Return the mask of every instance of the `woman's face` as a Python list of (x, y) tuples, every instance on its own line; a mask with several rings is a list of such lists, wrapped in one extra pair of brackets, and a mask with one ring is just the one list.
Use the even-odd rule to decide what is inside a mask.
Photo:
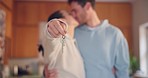
[(66, 21), (68, 25), (68, 30), (67, 31), (69, 35), (73, 38), (74, 34), (74, 30), (77, 25), (78, 27), (78, 22), (66, 11), (62, 10), (61, 13), (63, 14), (65, 22)]
[(63, 14), (64, 18), (68, 24), (69, 26), (73, 26), (74, 27), (78, 26), (78, 22), (66, 11), (62, 10), (61, 13)]

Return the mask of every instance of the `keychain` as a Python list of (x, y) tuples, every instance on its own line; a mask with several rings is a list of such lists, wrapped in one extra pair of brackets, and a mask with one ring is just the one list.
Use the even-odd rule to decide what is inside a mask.
[[(62, 35), (62, 42), (61, 40), (62, 46), (62, 54), (64, 51), (65, 42), (66, 36), (65, 35)], [(59, 21), (64, 24), (65, 24), (66, 27), (65, 28), (67, 32), (68, 26), (68, 24), (60, 19), (54, 19)]]
[[(51, 22), (55, 20), (56, 20), (64, 24), (65, 24), (66, 27), (65, 28), (66, 32), (68, 28), (68, 24), (64, 21), (60, 19), (53, 19), (49, 21)], [(64, 35), (62, 35), (62, 41), (61, 39), (62, 47), (62, 52), (63, 54), (65, 44), (65, 40), (66, 36)]]
[(62, 54), (64, 51), (65, 41), (65, 37), (67, 36), (62, 36)]

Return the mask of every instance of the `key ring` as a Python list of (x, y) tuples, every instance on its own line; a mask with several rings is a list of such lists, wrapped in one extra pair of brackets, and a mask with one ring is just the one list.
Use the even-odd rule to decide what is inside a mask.
[(67, 36), (62, 36), (62, 39), (65, 39), (66, 37)]

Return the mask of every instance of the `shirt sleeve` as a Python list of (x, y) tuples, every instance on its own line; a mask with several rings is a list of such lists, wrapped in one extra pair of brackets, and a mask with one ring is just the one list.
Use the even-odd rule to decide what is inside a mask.
[(56, 49), (60, 40), (60, 38), (53, 38), (50, 34), (47, 29), (47, 26), (48, 22), (45, 27), (44, 25), (44, 34), (43, 43), (44, 51), (44, 55), (45, 63), (49, 61), (49, 59), (48, 58), (51, 53), (55, 51), (53, 50), (57, 50)]
[(48, 44), (45, 46), (55, 47), (57, 44), (58, 42), (59, 44), (60, 38), (53, 38), (48, 31), (47, 26), (48, 28), (48, 23), (47, 23), (44, 29), (44, 40), (45, 44)]
[(116, 42), (117, 40), (116, 53), (115, 63), (116, 73), (116, 77), (119, 78), (129, 78), (129, 63), (130, 65), (129, 60), (129, 51), (127, 42), (125, 38), (122, 33), (120, 35), (118, 32), (117, 38)]

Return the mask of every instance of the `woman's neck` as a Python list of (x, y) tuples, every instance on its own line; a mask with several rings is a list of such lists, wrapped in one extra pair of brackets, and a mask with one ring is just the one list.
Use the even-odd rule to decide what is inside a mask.
[(68, 29), (68, 33), (72, 39), (73, 37), (74, 39), (74, 28), (75, 30), (74, 26), (70, 26)]

